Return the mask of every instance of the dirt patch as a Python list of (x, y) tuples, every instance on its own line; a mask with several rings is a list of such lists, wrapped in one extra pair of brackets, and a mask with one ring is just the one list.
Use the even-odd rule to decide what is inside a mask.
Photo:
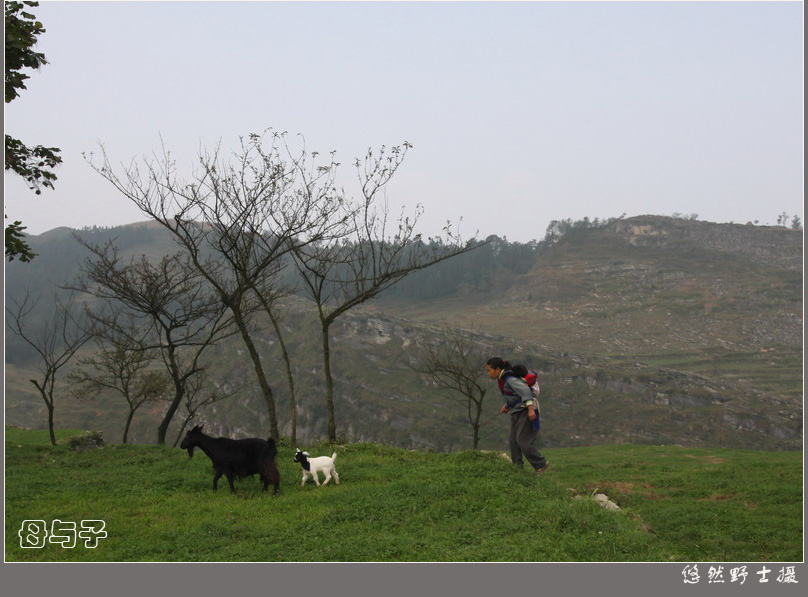
[(733, 499), (736, 496), (734, 495), (721, 494), (723, 495), (715, 495), (704, 498), (699, 499), (698, 501), (724, 501)]
[(712, 464), (724, 464), (724, 459), (714, 456), (709, 455), (701, 457), (691, 454), (686, 454), (685, 457), (695, 459), (701, 459), (708, 462)]

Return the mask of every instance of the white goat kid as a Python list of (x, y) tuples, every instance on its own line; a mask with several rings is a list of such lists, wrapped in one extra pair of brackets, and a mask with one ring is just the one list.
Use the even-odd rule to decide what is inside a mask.
[(300, 463), (303, 470), (301, 486), (304, 486), (309, 477), (312, 477), (317, 487), (321, 485), (318, 478), (318, 473), (323, 472), (325, 478), (322, 485), (327, 484), (333, 476), (336, 484), (340, 484), (339, 475), (335, 467), (335, 462), (337, 455), (335, 451), (331, 457), (324, 456), (313, 458), (306, 452), (300, 451), (298, 448), (294, 457), (294, 462)]

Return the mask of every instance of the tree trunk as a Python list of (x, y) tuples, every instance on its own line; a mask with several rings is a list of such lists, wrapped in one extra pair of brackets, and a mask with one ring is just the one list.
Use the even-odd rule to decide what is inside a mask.
[(169, 425), (183, 398), (184, 394), (184, 388), (178, 388), (166, 414), (158, 427), (158, 438), (157, 443), (160, 445), (165, 445), (166, 438)]
[(295, 388), (290, 357), (284, 341), (280, 327), (276, 318), (270, 309), (266, 309), (275, 330), (282, 351), (282, 355), (286, 365), (287, 377), (290, 393), (291, 423), (291, 440), (292, 446), (296, 444), (297, 413)]
[(258, 352), (251, 338), (245, 323), (240, 313), (236, 310), (232, 309), (235, 321), (250, 355), (267, 408), (270, 421), (270, 431), (273, 438), (280, 438), (276, 413), (273, 392), (266, 378)]
[(130, 427), (135, 411), (136, 410), (130, 409), (129, 413), (126, 420), (125, 427), (123, 434), (122, 441), (123, 444), (127, 444), (128, 438), (128, 434)]
[(185, 380), (180, 376), (175, 355), (175, 347), (171, 346), (169, 341), (168, 360), (168, 371), (174, 384), (175, 390), (175, 396), (170, 404), (166, 414), (158, 427), (158, 434), (157, 443), (160, 445), (165, 445), (168, 428), (173, 418), (181, 403), (185, 393)]
[(473, 430), (473, 449), (477, 451), (480, 437), (480, 429), (481, 425), (480, 420), (482, 416), (482, 397), (479, 402), (474, 399), (475, 412), (475, 416), (472, 424)]
[(46, 400), (48, 412), (48, 423), (50, 438), (52, 445), (55, 446), (57, 445), (54, 428), (54, 407), (51, 401), (49, 404)]
[[(51, 392), (51, 400), (48, 399), (48, 394), (46, 391), (45, 386), (41, 386), (35, 379), (28, 380), (36, 387), (46, 405), (48, 416), (48, 427), (51, 443), (54, 447), (57, 444), (55, 436), (54, 425), (54, 406)], [(46, 384), (48, 383), (46, 378)]]
[(326, 382), (326, 394), (327, 416), (328, 436), (329, 442), (336, 442), (336, 430), (334, 406), (333, 396), (334, 390), (333, 378), (331, 373), (330, 362), (329, 327), (325, 322), (322, 327), (323, 347), (324, 370)]

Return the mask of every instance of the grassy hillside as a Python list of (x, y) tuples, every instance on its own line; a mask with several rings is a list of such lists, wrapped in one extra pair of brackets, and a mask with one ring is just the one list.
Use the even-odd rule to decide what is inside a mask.
[[(6, 561), (764, 561), (802, 561), (802, 473), (800, 453), (771, 453), (674, 447), (622, 446), (544, 450), (552, 466), (540, 479), (517, 469), (495, 452), (426, 453), (362, 443), (336, 447), (342, 485), (300, 487), (299, 467), (292, 462), (293, 447), (280, 447), (281, 494), (277, 497), (261, 493), (257, 478), (244, 479), (233, 496), (226, 490), (212, 493), (210, 461), (199, 452), (190, 461), (184, 451), (163, 446), (115, 445), (78, 452), (72, 451), (66, 439), (82, 432), (59, 431), (60, 446), (50, 447), (46, 433), (6, 427)], [(92, 550), (80, 542), (72, 549), (51, 542), (42, 548), (21, 549), (19, 533), (23, 520), (75, 522), (103, 519), (108, 535)], [(604, 493), (623, 510), (607, 511), (590, 498), (597, 493)], [(331, 452), (331, 446), (306, 446), (314, 453)]]
[[(553, 243), (524, 246), (498, 241), (413, 275), (396, 291), (349, 312), (331, 328), (338, 437), (343, 441), (363, 441), (439, 452), (471, 448), (471, 433), (464, 410), (410, 369), (425, 342), (438, 343), (443, 322), (475, 330), (479, 344), (502, 356), (531, 365), (541, 373), (546, 423), (540, 439), (547, 448), (624, 443), (800, 451), (803, 442), (802, 231), (775, 227), (741, 226), (650, 216), (611, 221), (607, 226), (574, 228)], [(311, 442), (326, 436), (320, 333), (312, 305), (303, 298), (290, 299), (283, 326), (291, 354), (299, 402), (298, 437)], [(248, 384), (238, 396), (200, 412), (198, 416), (220, 435), (266, 434), (267, 416), (244, 345), (237, 337), (209, 352), (210, 374), (220, 388)], [(41, 256), (30, 264), (9, 263), (7, 274), (11, 290), (32, 286), (43, 295), (42, 313), (47, 313), (47, 298), (54, 287), (74, 275), (85, 254), (66, 229), (31, 239)], [(44, 406), (30, 384), (36, 359), (11, 335), (6, 344), (6, 422), (35, 429), (45, 424)], [(72, 400), (62, 385), (57, 400), (57, 425), (102, 430), (109, 441), (120, 441), (124, 417), (121, 400), (108, 397), (92, 402)], [(99, 243), (116, 236), (122, 256), (162, 254), (177, 247), (161, 231), (142, 225), (110, 230), (84, 230), (81, 235)], [(256, 337), (277, 399), (281, 434), (290, 434), (290, 406), (280, 351), (275, 336), (266, 330)], [(508, 420), (498, 415), (496, 387), (491, 385), (480, 448), (502, 450)], [(130, 438), (141, 443), (154, 441), (163, 406), (137, 413)]]
[[(380, 304), (378, 309), (396, 313), (401, 317), (435, 324), (445, 319), (471, 325), (480, 331), (526, 340), (538, 340), (558, 350), (590, 356), (622, 356), (628, 354), (642, 361), (647, 354), (648, 362), (682, 352), (701, 353), (717, 366), (709, 373), (721, 377), (720, 362), (735, 353), (764, 355), (776, 351), (768, 361), (795, 363), (793, 352), (802, 353), (802, 231), (685, 221), (648, 216), (618, 222), (606, 228), (576, 230), (539, 254), (529, 272), (512, 276), (511, 283), (484, 295), (454, 296), (414, 303), (398, 300)], [(756, 366), (749, 377), (766, 385), (763, 369)], [(777, 390), (788, 392), (801, 385), (799, 377), (791, 377), (792, 386), (780, 385)]]

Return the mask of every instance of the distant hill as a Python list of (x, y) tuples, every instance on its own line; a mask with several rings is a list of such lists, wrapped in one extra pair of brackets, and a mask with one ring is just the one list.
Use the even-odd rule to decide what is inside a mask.
[[(479, 342), (502, 356), (526, 362), (542, 372), (544, 426), (540, 441), (547, 446), (641, 443), (781, 450), (802, 448), (802, 272), (803, 231), (784, 228), (712, 223), (646, 215), (569, 229), (561, 238), (525, 245), (492, 238), (486, 246), (408, 278), (398, 289), (338, 320), (334, 340), (338, 431), (351, 441), (376, 441), (398, 446), (441, 451), (471, 447), (464, 409), (425, 384), (407, 365), (427, 341), (438, 341), (443, 321), (474, 329)], [(284, 323), (302, 397), (299, 434), (304, 442), (325, 436), (324, 395), (316, 320), (311, 306), (303, 299), (294, 299)], [(69, 234), (46, 234), (28, 241), (40, 256), (30, 264), (6, 264), (7, 296), (27, 286), (46, 296), (77, 273), (85, 252)], [(34, 427), (44, 422), (34, 395), (27, 389), (27, 371), (34, 363), (14, 339), (7, 336), (6, 423)], [(203, 413), (209, 429), (228, 435), (264, 434), (267, 418), (256, 390), (248, 388), (238, 396)], [(157, 256), (177, 248), (164, 232), (146, 224), (78, 232), (100, 240), (115, 237), (124, 254)], [(122, 418), (113, 404), (66, 401), (56, 415), (63, 425), (105, 430), (109, 439), (117, 441)], [(251, 379), (251, 367), (238, 341), (232, 340), (209, 355), (221, 385)], [(508, 418), (497, 414), (499, 400), (492, 385), (482, 447), (502, 448)], [(277, 366), (277, 390), (282, 424), (288, 420), (279, 349), (273, 335), (266, 331), (262, 350)], [(153, 441), (159, 410), (135, 418), (134, 441)]]
[(508, 335), (540, 339), (560, 348), (598, 353), (620, 353), (660, 349), (677, 350), (723, 346), (741, 350), (754, 350), (771, 345), (802, 346), (802, 283), (803, 231), (783, 228), (731, 225), (648, 216), (613, 221), (602, 228), (572, 230), (555, 244), (540, 251), (528, 273), (512, 276), (505, 285), (459, 303), (453, 296), (443, 309), (436, 303), (406, 307), (402, 315), (436, 321), (451, 311), (467, 320)]

